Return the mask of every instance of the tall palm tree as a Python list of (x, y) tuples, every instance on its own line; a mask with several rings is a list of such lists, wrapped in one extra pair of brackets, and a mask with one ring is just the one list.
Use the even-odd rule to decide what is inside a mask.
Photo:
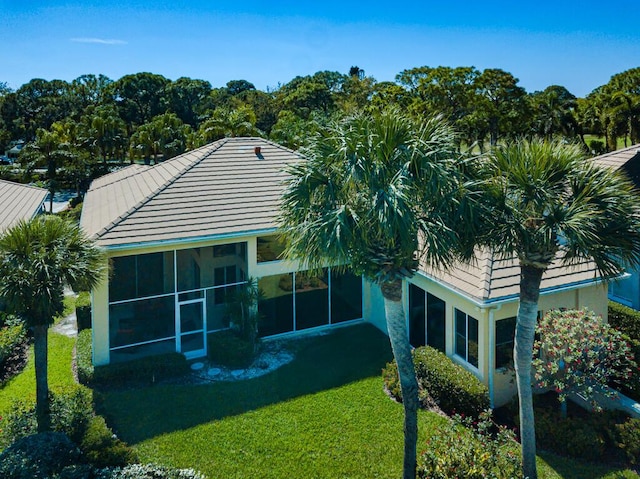
[(373, 116), (359, 114), (340, 121), (321, 131), (305, 153), (309, 160), (300, 162), (289, 170), (292, 176), (283, 197), (280, 220), (288, 246), (285, 254), (314, 268), (328, 265), (343, 265), (380, 286), (384, 299), (388, 332), (394, 356), (398, 365), (405, 415), (404, 478), (415, 478), (417, 431), (417, 385), (401, 300), (403, 279), (411, 277), (416, 270), (420, 259), (434, 266), (445, 265), (457, 256), (453, 248), (457, 243), (457, 235), (449, 226), (449, 215), (456, 212), (459, 204), (451, 200), (457, 192), (454, 171), (455, 142), (451, 128), (438, 118), (418, 124), (394, 110)]
[(483, 233), (475, 237), (478, 244), (489, 248), (502, 258), (517, 258), (521, 269), (519, 303), (516, 323), (514, 357), (518, 393), (524, 477), (537, 478), (535, 458), (535, 432), (532, 401), (531, 366), (541, 280), (544, 273), (555, 260), (568, 268), (590, 260), (604, 278), (616, 276), (623, 272), (625, 265), (636, 265), (640, 263), (640, 212), (635, 194), (630, 183), (616, 172), (599, 168), (592, 163), (584, 160), (580, 146), (537, 140), (523, 140), (492, 150), (482, 165), (486, 181), (486, 214)]
[(36, 413), (39, 432), (47, 431), (50, 427), (48, 400), (47, 357), (47, 331), (56, 316), (63, 313), (64, 287), (68, 286), (76, 290), (92, 289), (102, 276), (105, 265), (103, 253), (83, 233), (77, 226), (56, 216), (39, 216), (28, 222), (22, 221), (7, 231), (0, 239), (0, 277), (4, 278), (0, 284), (0, 293), (9, 311), (20, 316), (33, 331), (36, 380)]

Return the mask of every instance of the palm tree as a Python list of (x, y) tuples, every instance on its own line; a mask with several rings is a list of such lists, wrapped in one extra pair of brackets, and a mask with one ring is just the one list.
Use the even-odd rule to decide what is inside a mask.
[(3, 279), (0, 285), (0, 295), (4, 300), (8, 311), (20, 316), (33, 331), (36, 379), (36, 413), (39, 433), (50, 429), (48, 403), (47, 356), (47, 331), (56, 316), (63, 313), (64, 287), (69, 286), (75, 290), (91, 290), (102, 277), (105, 265), (102, 251), (83, 235), (79, 227), (56, 216), (39, 216), (28, 222), (22, 221), (7, 231), (0, 239), (0, 275)]
[(283, 196), (280, 221), (287, 243), (286, 256), (300, 260), (313, 270), (329, 264), (347, 267), (380, 286), (384, 299), (388, 332), (394, 356), (398, 365), (405, 415), (404, 478), (415, 477), (417, 430), (417, 385), (401, 300), (403, 279), (411, 277), (416, 270), (420, 259), (433, 266), (445, 265), (454, 259), (457, 237), (446, 221), (450, 213), (457, 211), (457, 203), (448, 200), (455, 192), (454, 159), (455, 143), (451, 128), (438, 118), (418, 124), (394, 110), (373, 116), (358, 114), (335, 123), (320, 132), (305, 153), (308, 159), (290, 168), (291, 179)]
[(640, 264), (640, 218), (637, 200), (630, 183), (616, 172), (599, 168), (592, 163), (584, 160), (580, 146), (538, 140), (522, 140), (492, 151), (483, 165), (486, 181), (487, 218), (482, 223), (485, 231), (474, 239), (479, 245), (490, 248), (501, 258), (518, 258), (521, 272), (519, 302), (515, 335), (514, 357), (518, 394), (524, 478), (537, 479), (535, 457), (535, 432), (532, 400), (531, 365), (541, 280), (544, 273), (555, 260), (567, 268), (590, 260), (605, 279), (622, 273), (625, 266)]

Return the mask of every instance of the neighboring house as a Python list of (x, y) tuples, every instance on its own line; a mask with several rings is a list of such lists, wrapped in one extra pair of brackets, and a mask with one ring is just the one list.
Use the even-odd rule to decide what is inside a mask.
[[(271, 337), (367, 321), (386, 331), (383, 298), (378, 288), (356, 276), (327, 268), (313, 277), (298, 263), (278, 260), (281, 248), (275, 237), (279, 200), (287, 177), (282, 168), (304, 159), (295, 152), (260, 138), (226, 138), (154, 166), (133, 165), (95, 180), (86, 195), (80, 225), (108, 252), (111, 276), (92, 292), (93, 352), (96, 365), (170, 351), (180, 351), (191, 359), (207, 354), (207, 334), (228, 327), (225, 304), (229, 292), (250, 277), (256, 278), (264, 296), (257, 305), (261, 314), (260, 337)], [(421, 271), (404, 285), (404, 300), (412, 345), (430, 344), (446, 353), (487, 383), (495, 406), (510, 400), (514, 389), (508, 369), (518, 302), (519, 270), (515, 262), (497, 261), (482, 254), (475, 265), (453, 268), (447, 274)], [(589, 263), (572, 269), (552, 267), (543, 278), (540, 311), (561, 307), (574, 308), (588, 307), (606, 317), (606, 288)]]
[(48, 193), (45, 189), (3, 180), (0, 180), (0, 233), (15, 225), (18, 221), (31, 219), (40, 213), (44, 212), (44, 202)]
[[(631, 180), (637, 188), (640, 196), (640, 144), (601, 155), (593, 158), (592, 161), (601, 166), (623, 171)], [(640, 272), (637, 268), (636, 270), (630, 270), (625, 277), (609, 283), (609, 298), (640, 311)]]

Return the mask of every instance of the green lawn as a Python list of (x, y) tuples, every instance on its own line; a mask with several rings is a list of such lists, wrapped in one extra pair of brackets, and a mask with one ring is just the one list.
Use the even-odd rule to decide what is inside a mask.
[[(389, 399), (382, 391), (380, 369), (391, 357), (387, 338), (370, 325), (339, 329), (330, 335), (298, 340), (291, 344), (297, 349), (296, 360), (271, 374), (248, 381), (199, 385), (158, 385), (151, 387), (99, 393), (99, 408), (120, 436), (137, 449), (143, 462), (153, 462), (179, 467), (191, 467), (205, 473), (210, 478), (399, 478), (402, 459), (402, 407)], [(620, 478), (639, 478), (631, 472), (609, 467), (590, 465), (544, 454), (539, 459), (540, 477), (549, 479)], [(71, 371), (72, 339), (50, 332), (50, 386), (59, 389), (73, 383)], [(5, 415), (14, 400), (35, 398), (35, 380), (31, 360), (24, 372), (0, 389), (0, 415)], [(443, 418), (423, 411), (420, 415), (420, 444), (424, 444), (428, 434)]]
[[(71, 372), (72, 352), (75, 343), (75, 339), (49, 332), (48, 369), (49, 388), (54, 391), (74, 385), (74, 379)], [(10, 411), (13, 403), (17, 401), (35, 401), (35, 371), (33, 357), (33, 350), (31, 346), (28, 363), (23, 372), (9, 381), (0, 390), (0, 417)]]
[[(249, 381), (196, 386), (164, 385), (140, 389), (110, 392), (103, 395), (100, 410), (123, 439), (136, 447), (143, 462), (151, 461), (178, 467), (192, 467), (205, 473), (210, 478), (338, 478), (395, 478), (401, 475), (402, 453), (402, 407), (389, 399), (382, 391), (380, 369), (391, 356), (387, 337), (368, 325), (336, 330), (332, 335), (300, 340), (296, 360), (269, 375)], [(539, 460), (541, 477), (565, 479), (639, 477), (628, 471), (624, 472), (608, 467), (586, 465), (544, 454)], [(442, 418), (430, 413), (420, 413), (420, 444), (424, 444), (428, 434)]]

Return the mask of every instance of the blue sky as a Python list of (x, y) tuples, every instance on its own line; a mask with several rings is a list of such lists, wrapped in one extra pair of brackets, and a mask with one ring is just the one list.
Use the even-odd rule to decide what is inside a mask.
[(207, 80), (216, 88), (233, 79), (246, 79), (261, 89), (273, 88), (294, 78), (321, 70), (335, 70), (345, 73), (355, 64), (379, 81), (392, 80), (401, 70), (421, 66), (474, 66), (479, 69), (500, 68), (513, 73), (527, 91), (540, 90), (555, 83), (566, 87), (578, 97), (607, 82), (612, 75), (640, 65), (640, 31), (635, 20), (638, 11), (637, 0), (616, 0), (612, 2), (545, 0), (530, 2), (477, 0), (467, 2), (423, 0), (419, 2), (360, 2), (329, 0), (321, 2), (288, 1), (280, 2), (193, 0), (180, 1), (0, 0), (0, 80), (14, 89), (33, 78), (72, 80), (85, 73), (104, 74), (114, 80), (128, 73), (150, 71), (174, 80), (182, 76)]

